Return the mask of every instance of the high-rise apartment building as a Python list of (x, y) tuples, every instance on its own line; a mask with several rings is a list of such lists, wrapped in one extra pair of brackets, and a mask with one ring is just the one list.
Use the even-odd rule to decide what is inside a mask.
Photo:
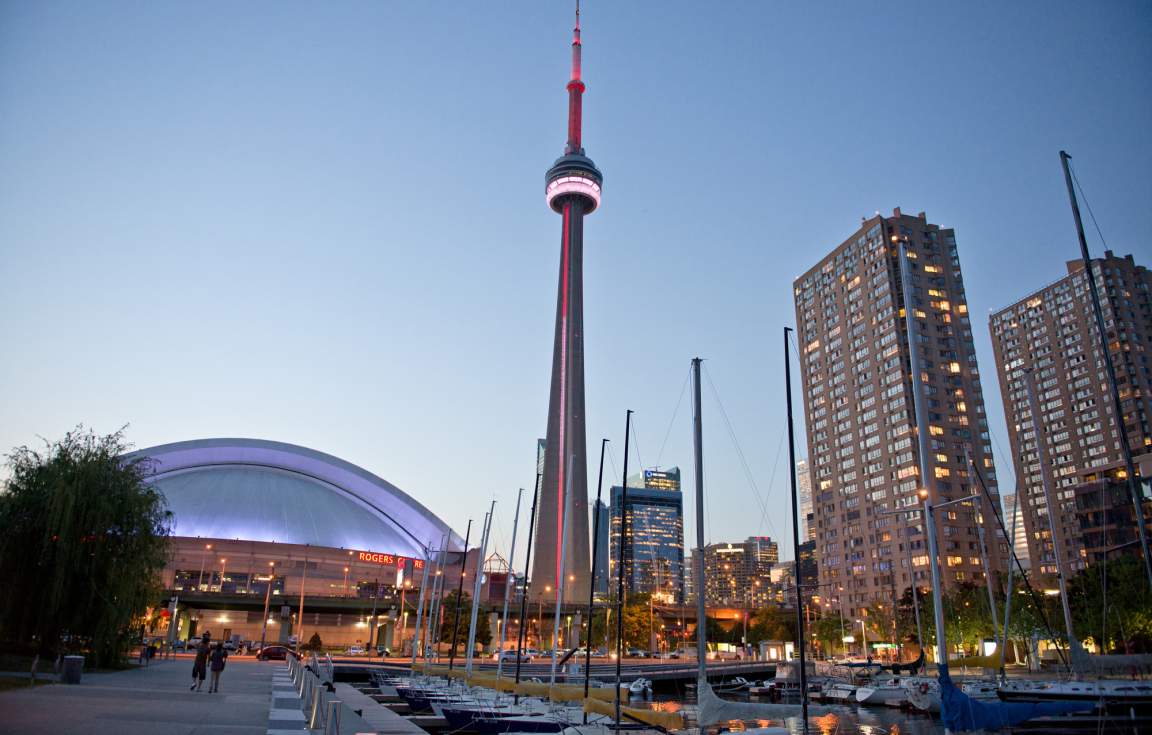
[[(674, 467), (667, 470), (644, 470), (642, 477), (630, 478), (626, 504), (622, 487), (611, 487), (610, 512), (611, 516), (609, 545), (611, 558), (610, 568), (613, 580), (618, 572), (616, 564), (623, 557), (626, 593), (651, 593), (659, 599), (672, 603), (682, 603), (684, 598), (683, 498), (680, 489), (680, 470)], [(622, 518), (627, 518), (626, 542), (621, 558), (620, 535)], [(631, 482), (642, 480), (645, 487), (632, 487)]]
[(758, 607), (767, 603), (771, 598), (772, 589), (771, 578), (772, 569), (779, 563), (778, 544), (768, 537), (750, 537), (743, 542), (710, 544), (704, 548), (704, 581), (706, 605), (720, 607)]
[(807, 460), (803, 459), (797, 461), (796, 465), (797, 485), (800, 510), (800, 523), (802, 538), (806, 541), (815, 540), (815, 530), (812, 500), (812, 484)]
[[(1049, 513), (1055, 521), (1056, 538), (1069, 573), (1082, 569), (1089, 560), (1077, 511), (1077, 488), (1087, 483), (1124, 477), (1123, 455), (1113, 409), (1113, 401), (1082, 260), (1067, 262), (1067, 275), (991, 315), (990, 326), (1019, 488), (1021, 507), (1033, 568), (1050, 579), (1056, 569)], [(1092, 263), (1119, 389), (1127, 440), (1136, 458), (1152, 450), (1152, 366), (1152, 274), (1129, 256), (1121, 258), (1109, 252)], [(1039, 451), (1028, 389), (1034, 390), (1045, 453)], [(1053, 508), (1048, 507), (1042, 481), (1044, 471), (1050, 478)]]
[[(954, 231), (929, 223), (925, 215), (909, 216), (896, 209), (890, 217), (878, 215), (864, 220), (858, 230), (793, 283), (816, 531), (816, 550), (820, 584), (844, 588), (844, 608), (854, 613), (876, 599), (891, 600), (893, 585), (899, 590), (931, 584), (919, 492), (922, 488), (935, 503), (980, 491), (968, 465), (970, 456), (996, 505), (999, 501), (983, 396)], [(992, 569), (1002, 569), (1007, 543), (996, 543), (995, 520), (977, 504), (952, 505), (938, 520), (943, 583), (983, 581), (980, 523), (988, 540)], [(926, 452), (919, 451), (917, 420), (922, 419)], [(908, 271), (910, 304), (906, 304), (903, 270)], [(921, 386), (918, 418), (915, 386)], [(906, 509), (906, 513), (883, 515), (879, 513)], [(920, 374), (912, 373), (913, 356)]]

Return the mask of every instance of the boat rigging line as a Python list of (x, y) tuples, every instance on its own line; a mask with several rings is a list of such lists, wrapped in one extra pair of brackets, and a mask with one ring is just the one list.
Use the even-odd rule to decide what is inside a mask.
[(655, 468), (659, 468), (664, 450), (666, 446), (685, 394), (691, 379), (691, 370), (689, 370), (682, 385), (681, 391), (661, 445), (657, 456)]
[[(771, 535), (779, 537), (767, 511), (767, 504), (759, 490), (744, 453), (736, 436), (733, 426), (708, 369), (704, 367), (703, 371), (715, 399), (727, 431), (736, 451), (742, 469), (762, 512), (762, 520), (767, 520)], [(773, 470), (773, 479), (776, 474)]]
[(1148, 584), (1152, 589), (1152, 557), (1147, 536), (1143, 491), (1137, 478), (1116, 377), (1116, 373), (1110, 349), (1098, 291), (1074, 187), (1069, 155), (1063, 150), (1059, 153), (1064, 173), (1082, 257), (1085, 277), (1088, 286), (1103, 359), (1109, 384), (1116, 432), (1123, 455), (1130, 496), (1134, 507), (1134, 518), (1138, 532)]
[[(1014, 543), (1008, 544), (1010, 556), (1020, 574), (1033, 604), (1047, 632), (1052, 638), (1056, 638), (1054, 630), (1044, 610), (1042, 601), (1032, 586), (1027, 574), (1015, 552)], [(973, 466), (974, 474), (984, 496), (988, 500), (1002, 535), (1007, 534), (1001, 511), (993, 501), (986, 484), (979, 469)], [(1063, 664), (1068, 667), (1071, 663), (1060, 647), (1056, 647), (1057, 652), (1060, 656)], [(1009, 589), (1006, 594), (1011, 594), (1013, 590)], [(1016, 503), (1020, 504), (1018, 497)]]

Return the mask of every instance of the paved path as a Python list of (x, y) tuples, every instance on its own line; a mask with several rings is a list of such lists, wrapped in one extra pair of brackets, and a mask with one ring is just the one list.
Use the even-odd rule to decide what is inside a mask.
[(231, 657), (222, 676), (220, 693), (208, 694), (208, 680), (200, 692), (190, 692), (192, 662), (190, 658), (155, 661), (149, 667), (112, 673), (84, 674), (80, 685), (55, 684), (0, 693), (0, 732), (11, 735), (58, 733), (77, 735), (263, 735), (268, 732), (273, 672), (285, 670), (284, 662), (258, 662), (251, 658)]

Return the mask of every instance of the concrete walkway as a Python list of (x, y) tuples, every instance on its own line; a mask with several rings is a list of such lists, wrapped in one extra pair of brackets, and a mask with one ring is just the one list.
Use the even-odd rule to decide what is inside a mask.
[(258, 662), (248, 657), (231, 657), (221, 678), (220, 693), (208, 694), (209, 678), (200, 692), (190, 692), (192, 657), (181, 657), (170, 660), (153, 661), (150, 667), (111, 673), (84, 674), (80, 685), (55, 684), (0, 693), (0, 732), (12, 735), (58, 733), (82, 735), (265, 735), (268, 731), (273, 672), (284, 669), (284, 662)]

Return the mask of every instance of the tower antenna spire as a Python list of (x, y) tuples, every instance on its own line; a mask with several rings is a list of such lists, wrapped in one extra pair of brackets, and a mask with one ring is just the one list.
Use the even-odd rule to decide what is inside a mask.
[(583, 154), (581, 141), (582, 131), (582, 95), (585, 90), (585, 86), (581, 79), (581, 54), (582, 48), (580, 22), (580, 2), (576, 0), (576, 16), (572, 44), (571, 78), (567, 85), (569, 100), (568, 138), (565, 154)]

